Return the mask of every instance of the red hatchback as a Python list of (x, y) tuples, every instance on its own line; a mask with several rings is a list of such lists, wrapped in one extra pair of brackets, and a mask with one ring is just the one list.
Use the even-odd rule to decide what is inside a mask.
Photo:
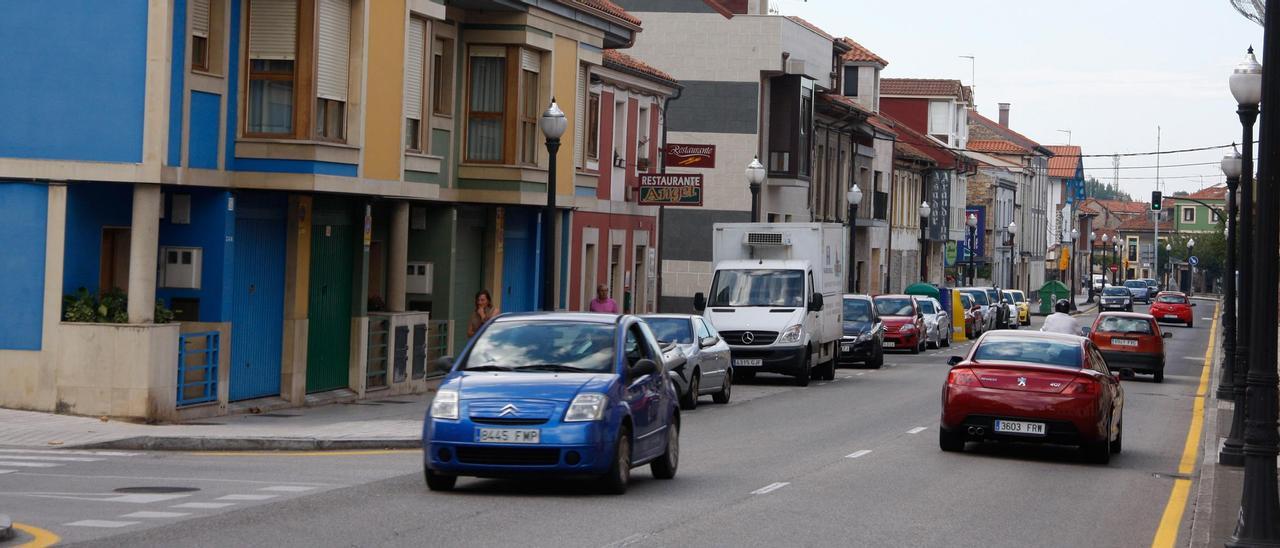
[(1148, 312), (1160, 322), (1177, 322), (1184, 323), (1188, 328), (1193, 327), (1193, 305), (1185, 293), (1170, 291), (1158, 293)]
[(1081, 337), (1040, 332), (993, 331), (983, 335), (965, 357), (951, 357), (952, 368), (943, 387), (939, 442), (942, 451), (962, 451), (967, 441), (991, 440), (1076, 445), (1089, 460), (1100, 463), (1109, 462), (1110, 454), (1121, 452), (1124, 393), (1118, 378), (1112, 374), (1097, 347), (1089, 340)]
[(906, 349), (917, 355), (925, 346), (923, 315), (913, 296), (901, 294), (899, 295), (883, 295), (874, 297), (876, 311), (883, 321), (885, 328), (883, 348), (888, 349)]
[(1153, 374), (1156, 383), (1162, 382), (1165, 365), (1164, 343), (1163, 338), (1171, 338), (1171, 333), (1162, 333), (1154, 317), (1148, 314), (1124, 312), (1102, 312), (1089, 330), (1088, 336), (1100, 350), (1110, 366), (1115, 369), (1126, 369), (1138, 372)]

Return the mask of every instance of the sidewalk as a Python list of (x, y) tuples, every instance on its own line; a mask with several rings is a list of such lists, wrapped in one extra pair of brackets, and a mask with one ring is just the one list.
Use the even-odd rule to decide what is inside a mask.
[(149, 425), (85, 417), (0, 409), (0, 447), (35, 448), (93, 448), (196, 451), (201, 450), (301, 450), (419, 448), (424, 414), (434, 394), (433, 390), (425, 394), (405, 395), (379, 400), (372, 399), (314, 407), (288, 408), (264, 413), (233, 415), (180, 424)]

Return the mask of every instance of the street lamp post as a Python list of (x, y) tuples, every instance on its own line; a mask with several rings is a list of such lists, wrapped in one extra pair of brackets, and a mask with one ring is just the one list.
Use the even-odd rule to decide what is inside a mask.
[(1111, 267), (1113, 268), (1112, 273), (1112, 285), (1118, 285), (1119, 257), (1120, 246), (1118, 242), (1113, 242), (1112, 247), (1112, 263)]
[[(1108, 243), (1110, 239), (1108, 234), (1104, 233), (1101, 238), (1103, 246), (1103, 258), (1104, 262), (1108, 263), (1104, 268), (1103, 276), (1104, 278), (1104, 286), (1107, 276), (1107, 272), (1110, 268), (1112, 260), (1108, 253), (1111, 247)], [(1114, 278), (1113, 281), (1112, 285), (1114, 285)]]
[(1068, 258), (1068, 262), (1069, 272), (1072, 278), (1071, 282), (1072, 292), (1071, 300), (1069, 298), (1070, 310), (1077, 310), (1075, 301), (1076, 297), (1079, 293), (1079, 277), (1077, 271), (1077, 266), (1074, 257), (1076, 243), (1080, 233), (1077, 228), (1072, 228), (1070, 235), (1071, 240)]
[(928, 229), (929, 218), (932, 209), (928, 202), (922, 202), (918, 209), (921, 221), (920, 253), (919, 254), (921, 282), (928, 283), (928, 267), (927, 263), (928, 251), (928, 237), (927, 233)]
[[(1227, 400), (1232, 398), (1234, 388), (1233, 384), (1235, 353), (1235, 316), (1236, 312), (1235, 293), (1235, 264), (1236, 260), (1235, 239), (1237, 235), (1235, 201), (1241, 169), (1241, 158), (1237, 154), (1222, 158), (1221, 164), (1222, 170), (1226, 176), (1226, 182), (1228, 190), (1227, 202), (1226, 259), (1226, 275), (1224, 280), (1223, 349), (1222, 373), (1216, 395), (1219, 400)], [(1222, 462), (1221, 452), (1219, 462)]]
[(1171, 243), (1166, 243), (1166, 248), (1167, 266), (1164, 283), (1164, 287), (1168, 289), (1170, 285), (1170, 280), (1173, 276), (1172, 272), (1173, 268), (1172, 247)]
[(747, 167), (745, 172), (751, 194), (751, 208), (752, 222), (761, 222), (760, 207), (760, 201), (759, 196), (762, 185), (766, 178), (767, 173), (763, 165), (759, 161), (756, 156)]
[(1015, 221), (1011, 221), (1007, 227), (1007, 231), (1009, 235), (1010, 256), (1009, 277), (1009, 283), (1007, 287), (1014, 290), (1014, 277), (1015, 259), (1016, 255), (1015, 250), (1016, 235), (1018, 228)]
[(1188, 260), (1189, 280), (1187, 288), (1187, 294), (1189, 298), (1193, 293), (1195, 277), (1194, 276), (1194, 265), (1190, 264), (1190, 259), (1193, 255), (1195, 242), (1194, 238), (1190, 238), (1186, 243), (1188, 256)]
[(1094, 244), (1097, 238), (1097, 235), (1095, 231), (1091, 231), (1089, 235), (1088, 248), (1088, 257), (1087, 280), (1088, 296), (1087, 303), (1093, 303), (1095, 295), (1092, 280), (1093, 271), (1092, 270), (1094, 266), (1093, 255)]
[(548, 151), (547, 196), (542, 216), (542, 270), (542, 311), (555, 311), (555, 249), (556, 207), (557, 154), (560, 147), (560, 139), (567, 127), (567, 118), (552, 97), (552, 102), (546, 111), (541, 115), (540, 128), (546, 139), (546, 147)]
[(969, 286), (973, 286), (976, 273), (974, 263), (975, 248), (977, 243), (976, 236), (977, 219), (976, 214), (970, 213), (967, 218), (966, 222), (968, 229), (969, 240), (966, 246), (968, 256), (969, 268)]
[(846, 194), (846, 197), (849, 208), (850, 231), (849, 242), (849, 256), (847, 260), (849, 273), (848, 276), (847, 288), (849, 293), (856, 293), (857, 281), (856, 244), (857, 214), (859, 205), (863, 196), (862, 192), (857, 184), (853, 184), (850, 189)]

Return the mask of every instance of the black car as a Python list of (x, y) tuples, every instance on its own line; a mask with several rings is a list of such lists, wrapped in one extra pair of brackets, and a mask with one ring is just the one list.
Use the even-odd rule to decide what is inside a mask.
[(867, 295), (844, 295), (843, 300), (843, 332), (836, 364), (842, 366), (863, 363), (872, 368), (879, 368), (884, 364), (883, 345), (885, 326), (876, 312), (872, 298)]
[(1108, 286), (1103, 289), (1102, 294), (1099, 299), (1099, 308), (1103, 311), (1114, 310), (1133, 311), (1133, 297), (1132, 293), (1127, 287), (1121, 286)]

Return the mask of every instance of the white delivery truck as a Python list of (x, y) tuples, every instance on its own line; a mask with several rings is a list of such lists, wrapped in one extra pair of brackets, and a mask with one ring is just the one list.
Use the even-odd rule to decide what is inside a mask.
[(714, 272), (709, 294), (695, 294), (695, 306), (731, 346), (731, 366), (737, 376), (746, 377), (758, 372), (771, 372), (794, 376), (798, 386), (806, 386), (812, 373), (826, 380), (834, 379), (837, 348), (842, 334), (842, 289), (846, 266), (843, 225), (826, 223), (721, 223), (713, 226), (713, 254)]

